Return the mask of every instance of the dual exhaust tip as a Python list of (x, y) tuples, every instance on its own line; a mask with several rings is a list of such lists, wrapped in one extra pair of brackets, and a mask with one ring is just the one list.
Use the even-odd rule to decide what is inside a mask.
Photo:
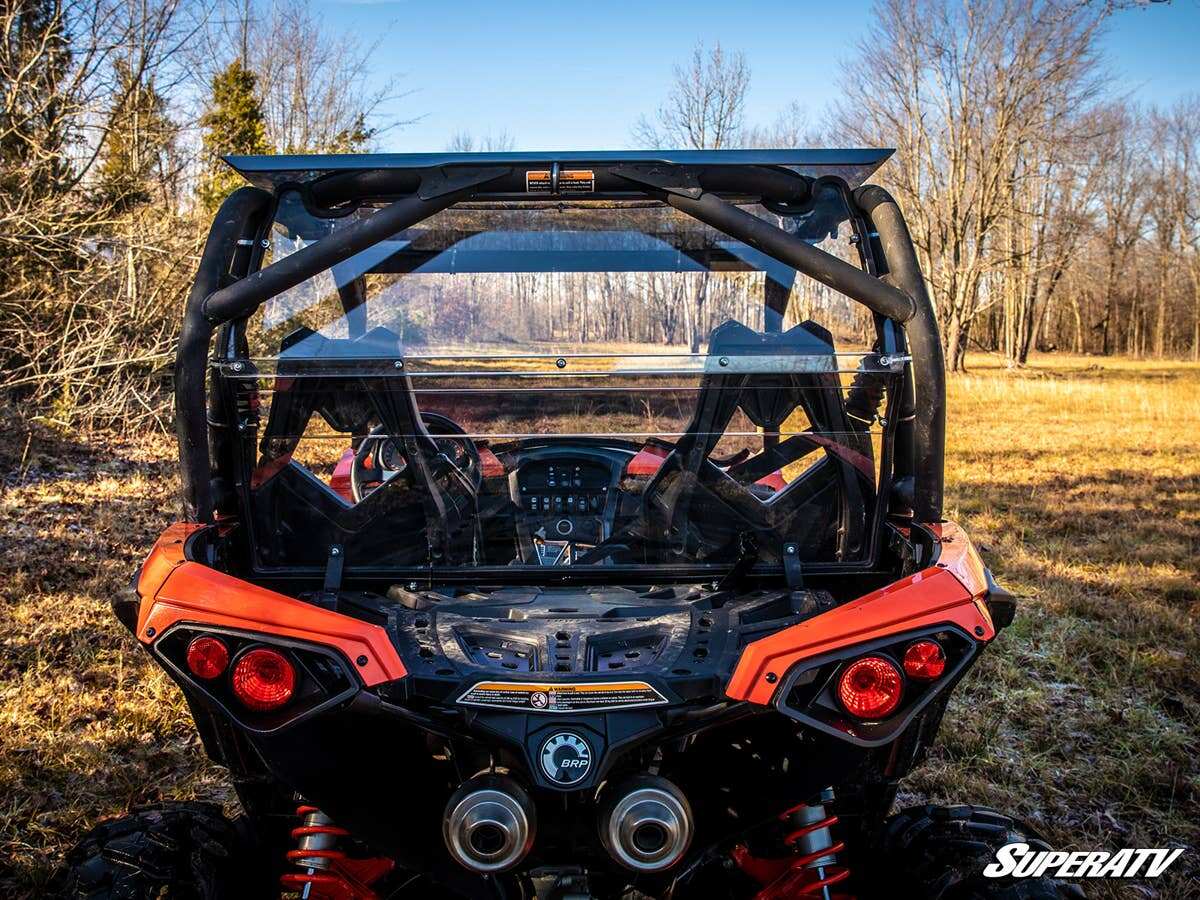
[[(467, 869), (481, 873), (502, 872), (517, 866), (532, 848), (536, 832), (536, 810), (527, 793), (510, 777), (484, 774), (465, 782), (449, 799), (443, 825), (444, 839), (451, 856)], [(657, 776), (638, 776), (605, 793), (599, 823), (601, 841), (615, 861), (636, 872), (651, 873), (666, 870), (679, 861), (690, 846), (693, 830), (692, 811), (682, 792), (668, 780)]]
[(693, 828), (691, 809), (682, 792), (672, 782), (657, 776), (640, 776), (626, 782), (610, 793), (601, 807), (600, 828), (602, 842), (612, 857), (626, 868), (639, 872), (658, 872), (671, 867), (684, 855), (690, 844)]
[(536, 810), (527, 793), (513, 780), (504, 776), (482, 775), (468, 780), (451, 796), (443, 822), (444, 839), (452, 857), (467, 869), (482, 873), (502, 872), (516, 866), (532, 847), (536, 830)]

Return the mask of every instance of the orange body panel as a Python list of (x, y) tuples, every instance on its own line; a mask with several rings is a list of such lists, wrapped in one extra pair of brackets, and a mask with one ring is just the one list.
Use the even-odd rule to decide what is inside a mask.
[(145, 600), (156, 594), (172, 571), (185, 561), (184, 546), (187, 538), (204, 526), (193, 523), (175, 523), (167, 528), (160, 536), (140, 572), (137, 588), (138, 595), (143, 598), (139, 618), (139, 632), (143, 629), (145, 616), (149, 608)]
[[(137, 589), (142, 598), (137, 637), (146, 644), (179, 622), (212, 625), (312, 642), (338, 649), (355, 667), (365, 685), (370, 686), (404, 677), (407, 671), (383, 627), (327, 610), (249, 583), (183, 557), (183, 541), (201, 525), (173, 525), (160, 538), (142, 570)], [(358, 658), (365, 657), (366, 665), (357, 665)]]
[(744, 649), (725, 692), (729, 697), (764, 705), (769, 704), (785, 673), (797, 662), (852, 645), (923, 627), (954, 623), (982, 641), (990, 641), (996, 634), (984, 601), (987, 587), (984, 565), (963, 531), (949, 522), (932, 528), (942, 547), (937, 564), (816, 617), (751, 643)]

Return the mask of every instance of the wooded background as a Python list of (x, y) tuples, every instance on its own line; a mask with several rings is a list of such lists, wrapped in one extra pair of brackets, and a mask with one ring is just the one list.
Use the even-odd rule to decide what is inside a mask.
[[(847, 51), (838, 106), (818, 117), (797, 100), (769, 124), (745, 121), (745, 101), (752, 82), (752, 60), (734, 48), (703, 44), (677, 66), (660, 106), (637, 120), (629, 139), (633, 146), (691, 148), (890, 145), (898, 153), (875, 178), (896, 194), (908, 218), (939, 313), (949, 363), (962, 370), (968, 349), (994, 351), (1019, 368), (1034, 349), (1200, 360), (1200, 95), (1164, 109), (1140, 105), (1112, 93), (1098, 44), (1113, 4), (1043, 0), (878, 0), (867, 38)], [(185, 296), (212, 211), (241, 180), (218, 161), (226, 153), (359, 151), (383, 148), (398, 123), (379, 114), (405, 96), (406, 82), (363, 88), (377, 46), (329, 29), (302, 0), (10, 0), (0, 6), (0, 224), (0, 368), (6, 408), (62, 426), (139, 429), (169, 413), (168, 366)], [(465, 129), (451, 136), (447, 149), (512, 149), (519, 135), (475, 135)], [(678, 343), (694, 343), (694, 329), (679, 329)]]

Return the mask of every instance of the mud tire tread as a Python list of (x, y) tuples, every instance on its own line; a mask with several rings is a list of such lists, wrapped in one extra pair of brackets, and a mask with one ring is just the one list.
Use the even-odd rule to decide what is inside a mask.
[(1084, 900), (1085, 895), (1078, 885), (1050, 877), (992, 879), (984, 877), (983, 868), (995, 859), (995, 851), (1009, 842), (1022, 842), (1037, 850), (1051, 850), (1050, 846), (1029, 827), (988, 807), (963, 805), (951, 806), (924, 805), (906, 809), (889, 818), (884, 826), (881, 840), (882, 858), (878, 871), (886, 881), (876, 886), (884, 891), (879, 895), (924, 897), (930, 900)]
[(124, 817), (100, 823), (69, 853), (57, 881), (55, 895), (70, 900), (177, 900), (211, 900), (247, 897), (249, 889), (242, 840), (235, 827), (214, 803), (181, 802), (136, 808)]

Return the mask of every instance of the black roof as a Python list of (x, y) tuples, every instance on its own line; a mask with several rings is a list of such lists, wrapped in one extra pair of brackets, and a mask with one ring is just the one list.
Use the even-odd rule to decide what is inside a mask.
[(225, 156), (225, 161), (254, 185), (270, 191), (287, 182), (305, 183), (332, 173), (351, 171), (425, 169), (447, 166), (476, 166), (499, 165), (529, 168), (551, 167), (555, 164), (574, 166), (588, 165), (607, 166), (654, 163), (685, 166), (759, 166), (782, 167), (810, 177), (835, 176), (842, 178), (852, 188), (861, 184), (895, 152), (886, 148), (854, 149), (678, 150), (570, 151), (467, 153), (380, 153), (374, 154)]

